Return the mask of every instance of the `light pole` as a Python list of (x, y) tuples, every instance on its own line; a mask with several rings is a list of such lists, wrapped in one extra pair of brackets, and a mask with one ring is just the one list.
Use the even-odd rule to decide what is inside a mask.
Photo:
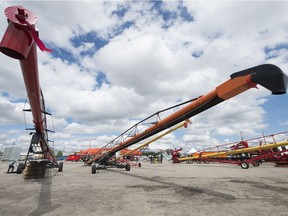
[(91, 148), (91, 144), (94, 139), (95, 141), (95, 138), (91, 139), (87, 139), (85, 140), (90, 141), (89, 144), (89, 148)]

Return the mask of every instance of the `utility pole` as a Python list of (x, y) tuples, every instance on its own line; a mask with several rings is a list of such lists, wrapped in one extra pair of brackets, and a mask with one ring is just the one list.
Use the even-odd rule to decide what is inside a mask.
[(241, 140), (243, 141), (243, 138), (242, 131), (240, 131)]

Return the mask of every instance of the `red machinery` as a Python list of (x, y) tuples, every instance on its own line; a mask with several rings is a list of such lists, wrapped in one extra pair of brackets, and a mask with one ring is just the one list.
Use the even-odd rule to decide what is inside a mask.
[[(192, 100), (187, 105), (166, 117), (161, 120), (159, 116), (160, 111), (154, 114), (158, 118), (151, 127), (142, 132), (138, 132), (137, 128), (144, 120), (139, 122), (106, 145), (114, 145), (109, 152), (104, 154), (95, 156), (95, 157), (87, 162), (88, 165), (95, 163), (92, 167), (92, 173), (96, 173), (97, 165), (109, 166), (113, 164), (109, 161), (114, 157), (115, 153), (136, 143), (154, 135), (170, 127), (202, 112), (214, 106), (239, 94), (251, 88), (255, 88), (257, 84), (261, 85), (272, 92), (273, 95), (285, 94), (287, 85), (287, 76), (283, 73), (281, 69), (274, 65), (268, 64), (264, 64), (235, 73), (232, 74), (230, 79), (218, 86), (212, 91), (207, 94)], [(129, 136), (125, 136), (129, 131)], [(130, 170), (130, 166), (128, 169), (126, 166), (126, 170)]]
[(180, 152), (184, 149), (180, 148), (179, 149), (171, 150), (172, 160), (173, 163), (179, 163), (181, 162), (177, 159), (180, 158), (181, 154)]
[(230, 147), (232, 150), (235, 150), (243, 148), (248, 148), (248, 142), (246, 141), (240, 141), (240, 142)]
[[(44, 161), (49, 161), (51, 166), (58, 167), (61, 172), (64, 164), (62, 163), (58, 164), (49, 145), (48, 132), (46, 120), (46, 115), (51, 115), (46, 110), (44, 100), (40, 86), (39, 80), (36, 45), (43, 51), (49, 51), (41, 41), (38, 36), (38, 32), (35, 27), (38, 18), (30, 11), (20, 6), (11, 6), (5, 9), (5, 14), (8, 21), (8, 26), (0, 44), (0, 51), (8, 56), (19, 60), (27, 92), (31, 110), (23, 110), (26, 111), (31, 111), (33, 117), (34, 129), (33, 127), (32, 137), (28, 153), (27, 154), (27, 159), (29, 153), (38, 154), (42, 154)], [(19, 164), (17, 173), (22, 173), (26, 166), (26, 159), (24, 164)], [(46, 169), (45, 162), (42, 168)], [(32, 166), (33, 162), (30, 162), (30, 166)]]
[(84, 155), (72, 154), (74, 155), (70, 155), (64, 160), (68, 161), (77, 162), (82, 161), (85, 155)]
[[(254, 166), (259, 166), (263, 162), (273, 162), (278, 165), (288, 164), (288, 149), (285, 147), (288, 147), (288, 141), (277, 142), (274, 138), (277, 135), (288, 135), (288, 132), (281, 132), (283, 133), (274, 134), (255, 138), (244, 141), (243, 140), (235, 144), (231, 143), (220, 145), (213, 147), (207, 148), (192, 154), (192, 156), (183, 158), (174, 158), (178, 163), (186, 161), (186, 162), (193, 163), (194, 160), (198, 164), (202, 162), (207, 163), (213, 162), (220, 163), (234, 164), (240, 166), (244, 169), (248, 169), (250, 163)], [(259, 139), (271, 140), (270, 142), (263, 145), (262, 141), (258, 144)], [(252, 144), (248, 147), (248, 140)], [(254, 146), (251, 145), (254, 143)]]

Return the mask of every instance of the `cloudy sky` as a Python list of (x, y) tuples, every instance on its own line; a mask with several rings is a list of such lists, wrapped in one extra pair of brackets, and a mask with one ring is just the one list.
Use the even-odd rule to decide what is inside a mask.
[[(98, 147), (103, 146), (139, 121), (161, 110), (210, 92), (217, 86), (229, 79), (230, 74), (245, 69), (262, 64), (269, 63), (276, 65), (288, 74), (288, 2), (281, 1), (153, 1), (14, 1), (0, 1), (0, 30), (2, 37), (8, 24), (3, 10), (9, 5), (21, 5), (33, 12), (38, 18), (37, 27), (40, 33), (40, 38), (53, 52), (49, 53), (38, 50), (38, 62), (40, 81), (47, 109), (52, 113), (53, 119), (48, 119), (49, 128), (57, 132), (50, 138), (54, 140), (54, 148), (68, 153), (89, 147)], [(253, 89), (220, 104), (190, 119), (193, 123), (187, 129), (182, 128), (150, 145), (151, 148), (175, 148), (182, 147), (187, 150), (193, 147), (197, 149), (230, 141), (240, 140), (240, 133), (246, 139), (263, 134), (271, 134), (286, 131), (288, 124), (288, 95), (274, 96), (260, 86), (259, 89)], [(30, 107), (25, 103), (27, 95), (21, 71), (18, 61), (10, 58), (1, 53), (0, 58), (1, 65), (0, 88), (0, 148), (13, 144), (27, 148), (31, 138), (25, 128), (32, 125), (30, 113), (23, 114), (23, 108)], [(161, 118), (169, 114), (164, 112)]]

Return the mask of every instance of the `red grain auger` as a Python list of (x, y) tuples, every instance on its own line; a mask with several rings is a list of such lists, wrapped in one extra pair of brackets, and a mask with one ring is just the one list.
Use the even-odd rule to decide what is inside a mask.
[[(5, 9), (5, 13), (8, 22), (8, 26), (4, 34), (0, 44), (0, 51), (4, 54), (12, 58), (19, 60), (31, 109), (23, 111), (31, 111), (33, 119), (34, 128), (30, 128), (32, 137), (31, 141), (25, 162), (18, 165), (17, 169), (17, 173), (21, 173), (24, 169), (24, 178), (41, 178), (45, 176), (46, 167), (49, 165), (51, 167), (55, 167), (62, 171), (63, 167), (63, 163), (58, 164), (49, 145), (48, 132), (54, 132), (47, 129), (46, 115), (52, 115), (46, 111), (44, 99), (40, 86), (39, 80), (37, 56), (37, 45), (42, 51), (46, 51), (50, 52), (51, 50), (47, 49), (40, 39), (39, 40), (38, 32), (35, 26), (37, 18), (32, 12), (20, 6), (10, 6)], [(34, 155), (38, 155), (37, 160), (26, 160), (31, 152)]]

